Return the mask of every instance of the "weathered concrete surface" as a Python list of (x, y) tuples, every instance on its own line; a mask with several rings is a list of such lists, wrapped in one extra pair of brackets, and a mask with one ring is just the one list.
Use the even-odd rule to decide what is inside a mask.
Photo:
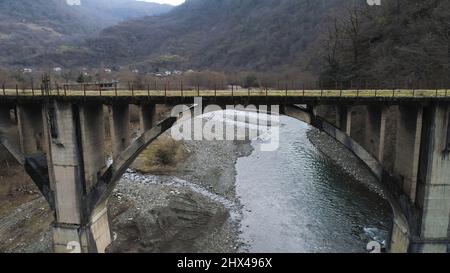
[(365, 105), (356, 105), (351, 108), (350, 134), (348, 134), (353, 140), (361, 145), (365, 145), (366, 133), (366, 125), (367, 109)]
[(36, 153), (46, 151), (47, 149), (45, 146), (46, 144), (44, 140), (44, 130), (41, 107), (40, 105), (30, 104), (32, 105), (26, 105), (18, 104), (17, 107), (18, 124), (19, 130), (21, 149), (23, 154), (27, 155), (36, 154)]
[(424, 135), (420, 175), (421, 179), (418, 189), (417, 200), (417, 204), (422, 208), (422, 217), (420, 225), (420, 240), (422, 244), (416, 247), (416, 250), (422, 252), (446, 252), (450, 251), (450, 166), (450, 156), (448, 148), (450, 107), (445, 105), (438, 105), (426, 108), (424, 115), (426, 129)]
[(91, 105), (87, 104), (79, 108), (69, 103), (54, 103), (54, 119), (53, 123), (56, 128), (51, 140), (49, 161), (53, 171), (51, 180), (54, 184), (56, 204), (56, 220), (53, 237), (55, 252), (104, 252), (111, 241), (107, 212), (105, 203), (94, 209), (92, 215), (86, 215), (84, 194), (97, 183), (97, 179), (100, 173), (105, 166), (104, 145), (103, 109), (102, 105)]
[(311, 118), (310, 114), (304, 111), (303, 111), (297, 107), (293, 106), (286, 106), (284, 114), (304, 122), (308, 124), (311, 124)]
[(338, 120), (338, 115), (336, 106), (332, 105), (318, 105), (313, 107), (313, 112), (314, 116), (318, 116), (325, 120), (329, 123), (333, 125), (337, 126)]
[(130, 126), (130, 110), (128, 104), (115, 104), (109, 107), (110, 115), (110, 123), (111, 135), (112, 147), (113, 159), (116, 159), (120, 154), (123, 151), (127, 148), (130, 143), (130, 134), (129, 130)]
[(53, 251), (56, 253), (89, 253), (88, 244), (88, 235), (84, 229), (80, 229), (78, 225), (72, 225), (56, 224), (53, 228)]
[(337, 128), (341, 129), (341, 131), (347, 133), (345, 134), (349, 135), (351, 134), (352, 114), (352, 107), (350, 106), (336, 106), (336, 124)]
[(141, 132), (145, 132), (149, 130), (156, 125), (157, 116), (156, 113), (156, 105), (148, 104), (141, 104), (139, 110), (139, 116), (140, 128)]
[(335, 127), (327, 123), (322, 123), (322, 130), (324, 131), (334, 138), (340, 142), (359, 157), (369, 168), (374, 174), (377, 178), (381, 180), (383, 167), (377, 160), (377, 159), (368, 152), (365, 148), (355, 141), (352, 138)]
[[(314, 117), (315, 121), (315, 125), (348, 148), (351, 151), (357, 155), (371, 170), (375, 175), (375, 176), (381, 180), (382, 174), (383, 169), (381, 164), (368, 152), (358, 143), (351, 138), (351, 137), (323, 119), (319, 117)], [(310, 114), (306, 112), (302, 109), (298, 107), (292, 106), (287, 106), (285, 115), (301, 120), (311, 125), (312, 122)]]
[(416, 190), (419, 162), (420, 147), (422, 130), (422, 121), (423, 107), (419, 106), (399, 106), (399, 114), (397, 122), (396, 143), (396, 153), (394, 167), (394, 174), (400, 177), (400, 178), (404, 192), (409, 196), (410, 200), (414, 203), (416, 196)]
[(80, 122), (83, 164), (84, 169), (86, 190), (88, 193), (98, 180), (99, 175), (103, 172), (106, 167), (105, 138), (103, 105), (99, 104), (86, 104), (80, 107)]
[(54, 183), (56, 207), (57, 222), (66, 224), (81, 225), (82, 217), (80, 210), (81, 206), (81, 193), (82, 189), (81, 184), (81, 162), (80, 162), (76, 131), (74, 120), (75, 119), (73, 106), (69, 103), (54, 103), (56, 117), (54, 122), (57, 128), (57, 135), (52, 137), (51, 141), (50, 150), (49, 165), (52, 165), (53, 171), (51, 182)]
[(90, 228), (90, 233), (91, 231), (93, 241), (95, 245), (95, 251), (99, 253), (104, 253), (106, 249), (111, 243), (112, 239), (109, 222), (108, 214), (107, 201), (97, 207), (93, 213), (89, 224)]
[(399, 115), (399, 110), (398, 106), (389, 106), (386, 110), (386, 122), (385, 129), (386, 127), (386, 132), (384, 136), (385, 138), (383, 150), (383, 163), (382, 161), (384, 167), (389, 173), (393, 173), (395, 158), (396, 148), (397, 150), (396, 144), (397, 134), (396, 136), (397, 126), (397, 119)]
[(373, 155), (378, 161), (382, 163), (384, 159), (384, 150), (386, 130), (387, 107), (381, 106), (367, 106), (366, 109), (365, 135), (365, 143), (363, 144), (367, 151)]
[(393, 225), (391, 233), (390, 252), (393, 253), (406, 253), (409, 251), (410, 239), (409, 227), (407, 222), (406, 219), (405, 220), (403, 216), (397, 215), (394, 218)]

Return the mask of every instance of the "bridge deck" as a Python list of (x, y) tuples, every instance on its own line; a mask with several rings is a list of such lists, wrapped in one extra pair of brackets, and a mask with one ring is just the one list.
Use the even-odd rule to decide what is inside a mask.
[(349, 102), (353, 101), (376, 102), (397, 102), (401, 101), (422, 102), (441, 100), (450, 101), (450, 92), (446, 89), (428, 89), (414, 90), (410, 89), (372, 90), (276, 90), (270, 89), (266, 90), (254, 89), (249, 90), (245, 89), (235, 90), (61, 90), (52, 90), (47, 96), (40, 90), (4, 89), (0, 91), (0, 101), (38, 101), (50, 98), (72, 101), (101, 101), (105, 102), (114, 101), (127, 101), (131, 103), (145, 101), (178, 103), (192, 101), (192, 98), (198, 96), (221, 103), (241, 102), (262, 103), (260, 102), (281, 103), (300, 103), (338, 101)]

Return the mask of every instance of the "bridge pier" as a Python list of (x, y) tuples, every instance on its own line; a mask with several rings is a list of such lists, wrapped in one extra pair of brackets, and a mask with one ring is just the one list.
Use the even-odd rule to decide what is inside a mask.
[(11, 108), (7, 105), (1, 105), (0, 108), (0, 128), (10, 127), (9, 126), (13, 124), (12, 123), (10, 112)]
[(106, 167), (104, 118), (103, 105), (101, 104), (86, 104), (79, 107), (80, 119), (81, 145), (82, 158), (84, 167), (86, 190), (90, 191), (97, 181), (99, 176)]
[(0, 163), (4, 160), (12, 159), (10, 156), (10, 151), (9, 154), (7, 149), (3, 147), (3, 141), (5, 141), (6, 140), (2, 138), (7, 138), (9, 132), (12, 125), (13, 125), (10, 113), (11, 107), (7, 104), (1, 104), (0, 107)]
[(424, 124), (423, 140), (421, 150), (421, 157), (417, 193), (416, 204), (420, 209), (421, 218), (417, 226), (418, 233), (416, 238), (414, 238), (411, 247), (411, 251), (416, 252), (450, 252), (450, 144), (450, 109), (449, 105), (437, 104), (430, 107), (426, 107), (423, 114)]
[(381, 106), (367, 106), (366, 108), (367, 112), (365, 124), (365, 141), (364, 145), (368, 152), (372, 154), (380, 163), (383, 163), (384, 155), (385, 136), (386, 130), (387, 107)]
[(336, 106), (336, 125), (340, 130), (344, 132), (348, 135), (350, 136), (351, 132), (352, 118), (352, 107), (350, 106)]
[(38, 153), (43, 152), (47, 150), (45, 141), (44, 140), (44, 129), (41, 106), (33, 104), (27, 105), (19, 104), (16, 108), (17, 114), (19, 134), (20, 144), (21, 150), (24, 155), (29, 155)]
[(111, 140), (113, 159), (116, 159), (120, 154), (123, 151), (127, 148), (131, 141), (130, 136), (130, 109), (128, 104), (114, 104), (109, 107), (110, 115)]
[(423, 110), (423, 106), (399, 106), (399, 113), (397, 123), (396, 142), (396, 146), (394, 166), (394, 174), (399, 177), (401, 186), (413, 204), (415, 202), (416, 194), (418, 170), (419, 166), (420, 146), (422, 136)]
[(139, 113), (140, 129), (141, 133), (145, 132), (149, 130), (155, 126), (157, 117), (156, 116), (156, 105), (154, 104), (141, 104), (139, 107)]
[(104, 165), (102, 130), (103, 111), (101, 105), (88, 105), (80, 107), (64, 102), (55, 102), (50, 106), (53, 110), (49, 120), (51, 135), (50, 150), (48, 154), (49, 176), (54, 191), (56, 220), (53, 230), (54, 252), (104, 252), (111, 239), (106, 209), (106, 202), (102, 207), (98, 207), (92, 212), (88, 211), (85, 197), (93, 183), (97, 180), (97, 174)]

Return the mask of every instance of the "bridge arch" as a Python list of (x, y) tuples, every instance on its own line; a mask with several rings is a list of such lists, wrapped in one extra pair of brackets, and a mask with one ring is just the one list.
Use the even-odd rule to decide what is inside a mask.
[(389, 204), (393, 215), (393, 226), (391, 227), (389, 239), (387, 245), (391, 251), (404, 251), (403, 247), (406, 242), (401, 241), (397, 242), (398, 238), (402, 238), (404, 234), (410, 234), (410, 227), (406, 216), (404, 213), (398, 200), (387, 186), (383, 183), (384, 173), (382, 164), (361, 145), (349, 135), (319, 116), (314, 114), (313, 109), (304, 106), (294, 105), (289, 105), (285, 107), (285, 115), (306, 123), (326, 133), (331, 137), (340, 143), (357, 156), (370, 170), (375, 177), (376, 177)]
[[(116, 184), (138, 156), (161, 135), (172, 128), (177, 121), (177, 117), (170, 117), (165, 119), (133, 141), (117, 158), (102, 175), (98, 183), (88, 196), (88, 207), (91, 213), (102, 204), (106, 203)], [(308, 124), (318, 129), (323, 131), (343, 145), (357, 156), (371, 171), (380, 182), (380, 185), (383, 175), (383, 165), (363, 147), (350, 136), (325, 120), (325, 119), (319, 116), (315, 115), (311, 108), (298, 105), (287, 105), (282, 108), (282, 114)], [(391, 207), (393, 213), (394, 221), (401, 222), (396, 225), (408, 228), (407, 220), (395, 198), (391, 195), (386, 187), (382, 187), (384, 193)], [(194, 106), (187, 110), (190, 111), (193, 118), (195, 118)]]

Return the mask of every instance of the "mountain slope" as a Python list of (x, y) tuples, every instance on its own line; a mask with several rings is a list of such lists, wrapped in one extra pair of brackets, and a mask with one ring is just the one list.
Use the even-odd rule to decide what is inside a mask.
[[(69, 6), (65, 0), (0, 0), (0, 64), (28, 64), (25, 60), (30, 59), (64, 50), (72, 44), (74, 40), (80, 40), (81, 36), (90, 35), (99, 31), (103, 28), (136, 16), (143, 16), (157, 14), (169, 11), (171, 6), (142, 2), (137, 2), (133, 0), (84, 0), (80, 6)], [(67, 46), (61, 48), (62, 44)]]
[[(92, 58), (81, 60), (92, 65), (104, 64), (113, 65), (135, 64), (142, 69), (153, 70), (160, 68), (209, 68), (223, 70), (241, 69), (254, 70), (270, 70), (278, 67), (298, 65), (308, 58), (305, 54), (308, 48), (316, 42), (327, 22), (328, 16), (343, 0), (189, 0), (186, 3), (163, 15), (128, 21), (116, 26), (103, 30), (97, 38), (89, 39), (86, 45)], [(67, 61), (71, 57), (66, 55), (59, 62)]]
[(399, 86), (403, 87), (408, 86), (418, 88), (448, 85), (450, 81), (450, 1), (446, 0), (386, 0), (380, 8), (374, 9), (363, 9), (350, 11), (337, 22), (335, 30), (331, 33), (329, 41), (329, 58), (322, 74), (323, 81), (333, 82), (337, 81), (347, 81), (373, 82), (378, 85), (383, 84), (387, 87)]
[(99, 18), (96, 24), (100, 24), (104, 27), (114, 25), (122, 21), (141, 17), (157, 15), (169, 12), (174, 7), (166, 4), (161, 4), (132, 0), (83, 0), (81, 6), (75, 7), (80, 9), (82, 13), (89, 14), (90, 16)]

